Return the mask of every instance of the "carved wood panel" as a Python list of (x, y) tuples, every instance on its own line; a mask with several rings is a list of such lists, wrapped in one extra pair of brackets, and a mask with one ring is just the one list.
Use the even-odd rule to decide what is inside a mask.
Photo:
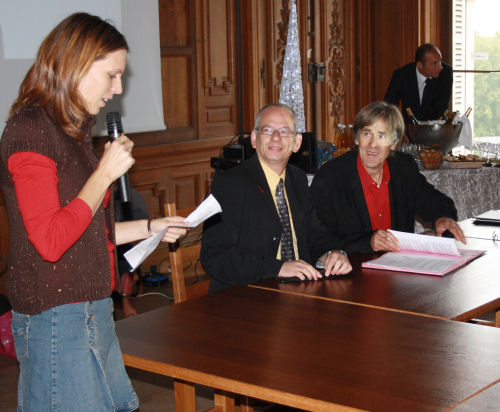
[[(159, 0), (159, 9), (162, 84), (164, 119), (168, 130), (155, 133), (162, 142), (180, 140), (193, 140), (197, 137), (198, 120), (196, 113), (197, 102), (196, 71), (196, 45), (195, 0)], [(143, 138), (141, 133), (139, 140)]]
[(197, 56), (198, 116), (199, 138), (203, 139), (220, 136), (233, 136), (237, 130), (236, 119), (236, 61), (235, 57), (236, 51), (235, 39), (234, 1), (228, 0), (196, 0), (197, 43), (196, 48)]
[(327, 90), (328, 114), (331, 121), (328, 125), (327, 136), (327, 140), (333, 141), (335, 125), (339, 123), (345, 123), (345, 95), (346, 85), (345, 66), (346, 60), (345, 49), (345, 22), (343, 18), (343, 8), (341, 2), (336, 0), (330, 2), (328, 27), (328, 86)]

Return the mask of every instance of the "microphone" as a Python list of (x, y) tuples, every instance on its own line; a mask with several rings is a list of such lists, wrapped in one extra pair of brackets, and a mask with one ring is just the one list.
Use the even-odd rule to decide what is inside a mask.
[[(123, 129), (121, 121), (121, 117), (119, 112), (108, 112), (106, 115), (107, 129), (110, 140), (112, 142), (122, 135), (123, 135)], [(126, 173), (118, 178), (118, 182), (120, 197), (122, 203), (126, 203), (130, 201), (130, 194), (128, 173)]]

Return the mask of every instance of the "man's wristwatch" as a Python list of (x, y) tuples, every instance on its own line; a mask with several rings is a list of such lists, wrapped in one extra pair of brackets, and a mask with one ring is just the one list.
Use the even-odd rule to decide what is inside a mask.
[(328, 255), (329, 255), (334, 252), (339, 252), (345, 255), (346, 259), (348, 257), (347, 253), (343, 250), (330, 250), (332, 251), (328, 251), (327, 254)]

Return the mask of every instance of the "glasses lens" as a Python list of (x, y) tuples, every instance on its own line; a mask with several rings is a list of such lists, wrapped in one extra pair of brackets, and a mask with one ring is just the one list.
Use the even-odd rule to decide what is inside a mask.
[(280, 136), (284, 138), (288, 138), (295, 133), (290, 130), (290, 129), (286, 128), (282, 128), (276, 129), (272, 127), (268, 126), (263, 126), (265, 127), (261, 127), (255, 128), (263, 135), (273, 135), (276, 130)]
[(282, 129), (278, 129), (278, 131), (281, 137), (289, 137), (290, 135), (290, 130), (287, 128), (280, 128)]

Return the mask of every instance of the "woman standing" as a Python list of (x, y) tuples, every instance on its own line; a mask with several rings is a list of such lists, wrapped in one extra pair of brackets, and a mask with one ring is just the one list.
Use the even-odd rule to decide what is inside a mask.
[[(0, 181), (8, 213), (10, 238), (7, 291), (13, 310), (13, 330), (20, 371), (18, 390), (18, 411), (74, 410), (91, 411), (130, 411), (138, 408), (138, 400), (125, 371), (112, 317), (111, 291), (118, 286), (115, 245), (143, 239), (171, 224), (182, 222), (181, 217), (115, 223), (110, 185), (133, 165), (132, 142), (125, 136), (107, 144), (100, 160), (95, 156), (92, 145), (91, 128), (99, 111), (116, 94), (122, 94), (121, 78), (125, 70), (128, 47), (126, 40), (113, 26), (97, 17), (84, 13), (76, 13), (66, 18), (51, 31), (41, 45), (36, 59), (21, 85), (19, 94), (11, 109), (0, 145)], [(185, 233), (184, 229), (170, 228), (163, 240), (173, 242)]]

